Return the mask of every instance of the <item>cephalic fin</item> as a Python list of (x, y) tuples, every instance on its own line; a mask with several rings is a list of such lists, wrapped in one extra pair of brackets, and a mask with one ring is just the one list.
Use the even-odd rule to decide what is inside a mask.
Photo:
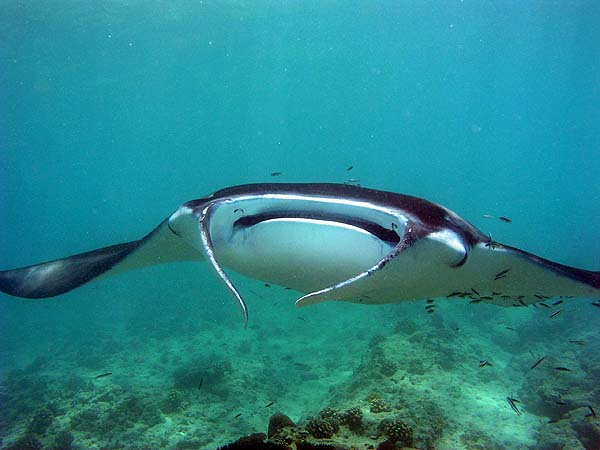
[(210, 234), (210, 217), (211, 209), (210, 206), (203, 209), (199, 219), (199, 229), (203, 251), (208, 260), (220, 278), (234, 297), (244, 317), (245, 325), (247, 328), (248, 320), (248, 311), (246, 303), (228, 276), (225, 272), (216, 258), (212, 241)]
[(307, 306), (319, 302), (318, 297), (329, 293), (336, 290), (342, 289), (355, 283), (358, 281), (370, 276), (374, 273), (382, 269), (400, 253), (411, 246), (418, 237), (411, 226), (407, 225), (407, 230), (396, 246), (383, 258), (374, 265), (365, 271), (354, 276), (348, 279), (323, 289), (309, 293), (299, 298), (295, 303), (297, 307)]

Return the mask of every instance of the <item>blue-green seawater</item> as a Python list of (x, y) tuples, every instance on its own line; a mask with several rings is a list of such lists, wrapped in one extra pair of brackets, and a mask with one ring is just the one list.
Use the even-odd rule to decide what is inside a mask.
[[(364, 186), (421, 196), (447, 206), (498, 240), (565, 264), (600, 271), (600, 4), (596, 1), (171, 1), (5, 1), (0, 9), (0, 269), (19, 267), (142, 237), (182, 203), (228, 186), (252, 182), (343, 182), (356, 178)], [(45, 448), (214, 448), (253, 432), (266, 432), (269, 417), (278, 410), (301, 424), (327, 406), (342, 410), (359, 406), (370, 431), (384, 418), (400, 419), (414, 429), (415, 445), (424, 448), (600, 448), (600, 427), (588, 405), (600, 413), (600, 309), (589, 299), (566, 299), (559, 317), (544, 307), (508, 308), (437, 298), (435, 314), (426, 314), (423, 301), (375, 307), (333, 302), (296, 310), (297, 293), (237, 276), (234, 280), (250, 306), (250, 321), (247, 330), (234, 303), (205, 263), (180, 263), (141, 270), (91, 284), (63, 296), (42, 301), (0, 297), (0, 446), (41, 445)], [(513, 412), (505, 397), (517, 398), (522, 415)], [(358, 445), (369, 437), (343, 430)], [(483, 217), (509, 216), (511, 224)], [(388, 406), (380, 413), (372, 405), (380, 400)], [(543, 355), (547, 358), (535, 370), (529, 367)], [(493, 365), (478, 367), (485, 358)]]

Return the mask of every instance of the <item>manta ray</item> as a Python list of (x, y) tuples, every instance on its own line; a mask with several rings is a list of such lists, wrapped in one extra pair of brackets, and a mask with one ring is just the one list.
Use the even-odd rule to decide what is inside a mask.
[(293, 289), (304, 294), (295, 302), (298, 307), (330, 300), (372, 304), (440, 297), (459, 297), (506, 306), (523, 306), (557, 296), (599, 298), (600, 294), (600, 272), (580, 269), (557, 263), (496, 241), (445, 207), (418, 197), (342, 184), (318, 183), (303, 184), (267, 183), (229, 187), (184, 204), (143, 238), (40, 264), (0, 272), (0, 291), (16, 297), (45, 298), (63, 294), (89, 282), (132, 270), (168, 262), (205, 260), (233, 295), (247, 322), (248, 310), (244, 299), (227, 274), (230, 270), (251, 278)]

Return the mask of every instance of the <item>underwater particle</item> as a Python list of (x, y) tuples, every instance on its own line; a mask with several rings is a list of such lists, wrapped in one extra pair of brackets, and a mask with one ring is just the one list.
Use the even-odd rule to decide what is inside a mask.
[(277, 176), (281, 176), (282, 174), (282, 172), (273, 172), (272, 171), (271, 176), (275, 177)]
[(269, 439), (278, 434), (285, 428), (292, 427), (296, 427), (296, 424), (287, 416), (281, 413), (276, 413), (270, 417), (268, 428), (268, 433), (267, 435)]
[(378, 425), (378, 431), (386, 436), (391, 441), (399, 444), (405, 447), (413, 447), (413, 432), (412, 428), (402, 421), (398, 419), (385, 419)]

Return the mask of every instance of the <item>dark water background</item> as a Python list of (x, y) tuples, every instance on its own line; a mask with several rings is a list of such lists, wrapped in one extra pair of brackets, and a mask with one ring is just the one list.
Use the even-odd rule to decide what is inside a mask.
[[(600, 26), (600, 5), (597, 1), (519, 2), (266, 1), (250, 2), (216, 1), (44, 2), (8, 0), (0, 8), (0, 267), (12, 268), (141, 237), (184, 202), (223, 187), (250, 182), (343, 182), (352, 176), (364, 186), (418, 195), (446, 205), (497, 239), (563, 263), (600, 270)], [(62, 352), (94, 347), (95, 335), (117, 335), (125, 328), (144, 342), (145, 332), (159, 322), (173, 339), (181, 333), (176, 319), (211, 323), (242, 339), (244, 332), (238, 312), (207, 268), (197, 263), (150, 269), (94, 284), (57, 299), (38, 302), (4, 297), (0, 303), (1, 374), (25, 367), (41, 355), (60, 360)], [(351, 305), (323, 305), (301, 312), (307, 318), (326, 319), (332, 340), (359, 339), (344, 331), (368, 314), (368, 330), (384, 326), (391, 313), (409, 317), (415, 311), (410, 305), (365, 309)], [(277, 335), (283, 344), (297, 326), (293, 299), (260, 292), (250, 295), (251, 322), (281, 321), (259, 339)], [(577, 328), (598, 330), (598, 316), (585, 313), (551, 332), (559, 337)], [(308, 415), (323, 405), (296, 405), (296, 415)], [(512, 217), (512, 224), (482, 218), (483, 213)], [(221, 352), (223, 343), (216, 340), (202, 351)], [(476, 318), (457, 311), (457, 320), (472, 321)]]

